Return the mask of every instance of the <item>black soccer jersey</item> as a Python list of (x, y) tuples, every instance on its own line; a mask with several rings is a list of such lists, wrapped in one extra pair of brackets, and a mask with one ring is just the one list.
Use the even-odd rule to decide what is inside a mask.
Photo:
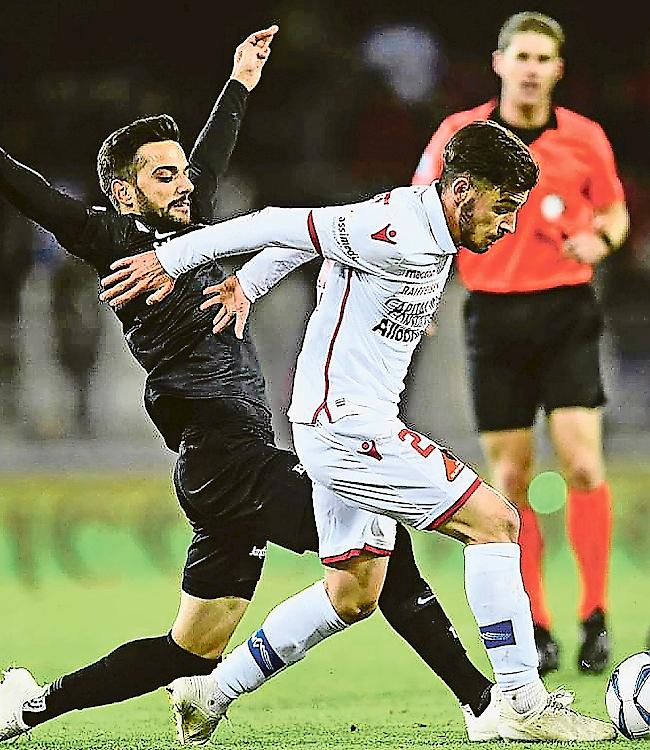
[[(240, 342), (230, 329), (217, 336), (212, 333), (212, 311), (199, 311), (203, 287), (221, 282), (226, 274), (216, 262), (194, 269), (177, 279), (173, 291), (160, 303), (148, 307), (142, 297), (115, 310), (122, 323), (129, 349), (148, 374), (145, 390), (145, 407), (170, 448), (177, 450), (182, 431), (188, 422), (201, 418), (209, 420), (211, 414), (222, 414), (226, 404), (231, 403), (233, 411), (252, 413), (261, 423), (270, 424), (270, 412), (265, 398), (264, 381), (252, 342), (248, 336)], [(52, 233), (66, 250), (91, 264), (101, 277), (109, 274), (111, 263), (120, 258), (151, 250), (160, 232), (137, 215), (121, 215), (110, 209), (92, 208), (55, 190), (40, 175), (19, 163), (0, 149), (0, 192), (24, 214)], [(218, 179), (226, 169), (236, 141), (247, 98), (247, 90), (235, 80), (226, 85), (189, 157), (191, 179), (195, 187), (191, 195), (193, 221), (210, 221), (213, 217)], [(209, 400), (224, 400), (218, 410), (210, 409)], [(188, 231), (198, 227), (198, 223), (183, 230)]]

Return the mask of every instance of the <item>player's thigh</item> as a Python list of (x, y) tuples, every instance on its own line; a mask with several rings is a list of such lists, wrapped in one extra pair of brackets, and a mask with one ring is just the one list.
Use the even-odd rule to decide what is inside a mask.
[(299, 553), (318, 550), (318, 537), (315, 523), (312, 499), (312, 482), (295, 453), (280, 449), (272, 444), (259, 446), (256, 457), (258, 477), (251, 490), (255, 502), (259, 509), (256, 515), (256, 524), (267, 539), (275, 544)]
[(294, 425), (294, 438), (298, 452), (315, 482), (331, 490), (346, 503), (376, 514), (386, 515), (406, 525), (419, 529), (433, 530), (454, 512), (481, 483), (473, 469), (455, 457), (447, 448), (408, 428), (397, 419), (374, 419), (372, 415), (344, 417), (334, 423), (312, 426)]
[(603, 482), (605, 474), (602, 441), (602, 411), (597, 408), (566, 407), (553, 410), (548, 419), (551, 440), (562, 470), (572, 485), (588, 490)]
[(521, 428), (517, 429), (483, 432), (480, 436), (481, 445), (489, 465), (491, 480), (500, 491), (505, 493), (510, 500), (520, 506), (526, 504), (527, 490), (531, 477), (534, 459), (534, 436), (532, 428)]
[(181, 598), (178, 612), (172, 628), (172, 637), (177, 644), (188, 651), (207, 658), (215, 658), (223, 653), (231, 636), (246, 610), (249, 601), (239, 597), (222, 597), (215, 599), (203, 599), (181, 592)]
[(473, 294), (467, 298), (464, 310), (464, 327), (467, 355), (468, 376), (475, 421), (479, 432), (508, 430), (533, 426), (540, 399), (539, 383), (534, 365), (536, 334), (530, 330), (531, 320), (528, 300), (520, 295), (489, 295)]
[(547, 305), (548, 331), (540, 373), (542, 380), (542, 404), (548, 416), (557, 409), (568, 407), (597, 408), (605, 404), (605, 398), (600, 363), (600, 340), (603, 329), (603, 317), (592, 290), (587, 284), (574, 287), (554, 290)]
[(344, 498), (331, 489), (317, 482), (313, 485), (313, 507), (319, 542), (318, 552), (321, 560), (325, 565), (336, 566), (344, 565), (351, 560), (369, 555), (388, 558), (394, 548), (396, 533), (396, 522), (392, 518), (364, 509)]
[(200, 433), (183, 441), (176, 466), (174, 478), (180, 504), (191, 522), (208, 528), (216, 522), (228, 525), (241, 524), (257, 527), (261, 536), (279, 545), (297, 552), (317, 549), (317, 541), (311, 497), (311, 482), (295, 454), (278, 448), (253, 430), (241, 428), (230, 434), (228, 430)]
[(516, 508), (500, 493), (486, 483), (482, 483), (479, 487), (437, 530), (444, 534), (469, 544), (496, 543), (509, 543), (517, 541), (519, 533), (519, 517)]

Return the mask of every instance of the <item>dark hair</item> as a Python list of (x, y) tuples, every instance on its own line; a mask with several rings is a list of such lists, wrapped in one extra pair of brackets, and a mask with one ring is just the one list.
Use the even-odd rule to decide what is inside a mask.
[(137, 169), (136, 158), (136, 153), (141, 146), (147, 143), (170, 140), (179, 142), (179, 132), (177, 124), (171, 116), (164, 114), (156, 116), (148, 117), (139, 119), (113, 132), (105, 139), (98, 153), (97, 162), (97, 169), (100, 186), (102, 191), (112, 202), (117, 207), (111, 193), (111, 187), (114, 179), (134, 180)]
[(539, 170), (526, 145), (514, 134), (506, 128), (492, 121), (475, 121), (459, 130), (446, 144), (443, 154), (443, 167), (440, 180), (442, 188), (448, 187), (455, 178), (462, 175), (467, 175), (474, 181), (514, 192), (531, 190), (537, 182)]
[(506, 49), (512, 41), (513, 36), (519, 33), (532, 32), (548, 36), (556, 42), (560, 54), (566, 39), (562, 26), (554, 19), (542, 13), (531, 11), (525, 11), (513, 15), (506, 20), (499, 32), (497, 47), (502, 51)]

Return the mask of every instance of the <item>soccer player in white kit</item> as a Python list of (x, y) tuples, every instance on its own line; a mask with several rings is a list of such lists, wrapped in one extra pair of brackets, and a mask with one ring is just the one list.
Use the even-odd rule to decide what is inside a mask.
[(370, 614), (376, 606), (394, 539), (396, 521), (420, 530), (436, 530), (465, 542), (465, 589), (495, 674), (496, 720), (479, 739), (612, 740), (616, 733), (611, 725), (570, 710), (571, 695), (561, 689), (549, 695), (539, 677), (529, 602), (521, 580), (518, 539), (519, 523), (516, 509), (443, 446), (405, 426), (397, 417), (399, 396), (413, 351), (436, 309), (458, 247), (484, 253), (502, 234), (515, 231), (517, 214), (537, 180), (537, 168), (524, 144), (506, 129), (492, 122), (475, 122), (460, 130), (446, 146), (441, 180), (429, 187), (401, 187), (359, 204), (311, 209), (269, 209), (180, 236), (160, 245), (156, 252), (118, 261), (113, 303), (128, 297), (132, 290), (154, 289), (193, 266), (224, 255), (263, 249), (231, 279), (206, 291), (214, 295), (202, 306), (223, 305), (215, 319), (215, 332), (237, 315), (236, 329), (241, 333), (250, 304), (286, 274), (317, 255), (332, 264), (317, 306), (310, 319), (297, 366), (290, 411), (295, 448), (314, 485), (313, 498), (325, 578), (274, 608), (258, 631), (224, 660), (211, 676), (181, 680), (171, 686), (183, 738), (205, 740), (234, 698), (254, 689), (283, 668), (301, 659), (316, 643)]

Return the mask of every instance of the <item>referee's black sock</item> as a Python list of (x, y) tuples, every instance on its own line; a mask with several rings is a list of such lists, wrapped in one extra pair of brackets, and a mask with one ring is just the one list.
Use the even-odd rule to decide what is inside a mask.
[(124, 644), (95, 663), (58, 679), (50, 685), (43, 700), (36, 700), (27, 705), (23, 711), (23, 720), (28, 726), (33, 727), (69, 711), (114, 703), (145, 694), (168, 684), (176, 678), (210, 673), (217, 665), (221, 659), (208, 659), (193, 654), (178, 646), (169, 634), (160, 637), (138, 640)]
[(480, 715), (489, 702), (492, 683), (471, 662), (449, 619), (434, 594), (419, 573), (413, 554), (411, 538), (406, 529), (398, 524), (396, 546), (388, 566), (386, 581), (379, 602), (380, 609), (391, 626), (402, 636), (424, 661), (448, 686), (462, 705), (469, 705), (474, 715)]

